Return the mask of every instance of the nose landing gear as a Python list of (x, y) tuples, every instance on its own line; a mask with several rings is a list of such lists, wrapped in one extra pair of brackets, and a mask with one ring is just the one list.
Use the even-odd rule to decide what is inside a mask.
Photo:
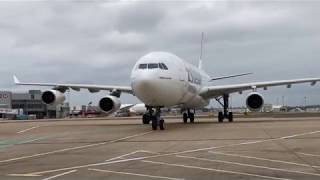
[(147, 109), (148, 113), (144, 114), (142, 118), (143, 124), (149, 124), (151, 120), (151, 125), (153, 130), (157, 130), (158, 126), (160, 130), (164, 130), (165, 128), (165, 122), (163, 118), (161, 116), (161, 108), (159, 107), (157, 107), (155, 113), (154, 111), (151, 107), (147, 107)]

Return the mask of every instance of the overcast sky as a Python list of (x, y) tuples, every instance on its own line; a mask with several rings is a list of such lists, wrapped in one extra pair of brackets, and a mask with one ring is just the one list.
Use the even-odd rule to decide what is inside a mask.
[[(17, 87), (13, 85), (12, 75), (15, 74), (23, 81), (106, 84), (111, 85), (129, 85), (131, 68), (140, 57), (151, 51), (169, 51), (196, 65), (199, 57), (201, 32), (205, 32), (204, 63), (205, 70), (212, 76), (218, 76), (252, 71), (254, 75), (226, 81), (217, 81), (211, 84), (223, 84), (310, 77), (320, 77), (320, 1), (259, 0), (255, 1), (221, 1), (164, 1), (73, 1), (68, 3), (64, 1), (30, 2), (0, 2), (0, 88), (9, 90), (20, 91), (39, 88), (33, 87)], [(307, 104), (320, 104), (320, 84), (314, 87), (306, 84), (293, 86), (290, 90), (284, 87), (271, 88), (263, 93), (267, 103), (281, 103), (283, 95), (288, 105), (304, 104), (304, 97), (307, 96)], [(106, 92), (91, 94), (83, 90), (81, 93), (73, 92), (68, 96), (73, 104), (86, 104), (92, 100), (95, 104)], [(232, 100), (233, 105), (244, 105), (245, 93), (242, 95), (234, 94)], [(121, 96), (123, 103), (131, 103), (138, 102), (136, 98), (129, 95)]]

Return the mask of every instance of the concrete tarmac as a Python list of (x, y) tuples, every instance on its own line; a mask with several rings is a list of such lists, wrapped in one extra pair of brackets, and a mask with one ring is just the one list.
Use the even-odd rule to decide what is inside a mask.
[(150, 125), (142, 125), (140, 118), (134, 119), (109, 118), (105, 120), (82, 119), (54, 121), (36, 121), (28, 122), (8, 121), (0, 123), (0, 179), (46, 180), (57, 179), (76, 179), (83, 180), (92, 179), (96, 180), (115, 179), (166, 179), (170, 180), (191, 179), (197, 180), (202, 179), (271, 179), (275, 180), (294, 179), (320, 179), (320, 117), (274, 118), (262, 117), (264, 118), (238, 118), (232, 123), (226, 122), (218, 124), (216, 119), (204, 118), (198, 118), (194, 124), (183, 124), (181, 118), (171, 118), (166, 121), (166, 131), (152, 131)]

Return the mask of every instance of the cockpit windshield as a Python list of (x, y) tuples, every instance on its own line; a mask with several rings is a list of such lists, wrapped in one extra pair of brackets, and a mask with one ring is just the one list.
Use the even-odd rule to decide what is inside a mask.
[(139, 67), (139, 69), (147, 69), (147, 64), (140, 64)]
[(159, 63), (160, 69), (168, 70), (167, 66), (163, 63)]
[(159, 68), (158, 64), (156, 63), (151, 63), (149, 64), (148, 65), (148, 69), (154, 69)]
[(138, 65), (138, 69), (156, 69), (160, 68), (162, 70), (168, 70), (168, 67), (163, 63), (150, 63), (146, 64), (140, 64)]

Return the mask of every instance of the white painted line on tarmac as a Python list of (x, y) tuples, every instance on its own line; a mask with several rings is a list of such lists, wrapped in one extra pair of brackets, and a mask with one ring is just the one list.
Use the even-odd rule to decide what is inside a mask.
[(139, 150), (135, 151), (125, 154), (118, 156), (104, 161), (113, 161), (119, 159), (123, 159), (123, 158), (134, 154), (141, 153), (145, 153), (156, 154), (160, 154), (158, 153), (144, 150)]
[[(92, 167), (96, 166), (114, 164), (120, 163), (134, 161), (138, 161), (153, 158), (168, 156), (177, 155), (188, 153), (203, 151), (207, 151), (215, 149), (219, 149), (228, 147), (232, 147), (250, 144), (254, 144), (272, 141), (280, 140), (289, 136), (285, 136), (283, 137), (275, 138), (271, 139), (256, 141), (250, 142), (252, 141), (247, 142), (232, 144), (221, 146), (216, 146), (204, 148), (189, 150), (182, 151), (170, 153), (153, 155), (149, 156), (140, 157), (127, 159), (111, 161), (98, 163), (82, 165), (72, 167), (68, 167), (57, 169), (48, 170), (44, 171), (29, 173), (27, 174), (42, 174), (56, 172), (62, 171), (75, 169)], [(312, 133), (319, 133), (320, 131), (315, 131), (311, 132), (293, 135), (292, 136), (296, 137), (301, 136)], [(146, 134), (153, 132), (154, 131), (150, 131), (142, 134), (140, 134), (140, 136)], [(0, 163), (2, 162), (4, 161), (0, 161)], [(102, 144), (101, 143), (97, 143), (100, 144)], [(93, 144), (93, 145), (97, 146), (94, 144)]]
[(66, 172), (59, 174), (58, 174), (54, 176), (49, 177), (42, 180), (49, 180), (54, 179), (58, 177), (62, 177), (62, 176), (70, 174), (75, 172), (78, 170), (73, 170)]
[(233, 171), (223, 170), (219, 169), (207, 168), (203, 167), (193, 166), (178, 164), (173, 164), (162, 162), (151, 161), (143, 160), (142, 162), (150, 163), (155, 164), (171, 166), (178, 167), (193, 169), (203, 170), (216, 172), (221, 173), (233, 174), (240, 175), (248, 176), (253, 177), (257, 177), (267, 179), (284, 180), (289, 180), (291, 179), (275, 177), (271, 176), (267, 176), (255, 174), (241, 172)]
[(307, 153), (297, 152), (297, 153), (302, 155), (316, 157), (320, 157), (320, 155), (312, 154)]
[(39, 126), (35, 126), (33, 127), (19, 131), (18, 133), (17, 131), (18, 134), (25, 133), (25, 132), (41, 127)]
[(123, 157), (124, 157), (138, 153), (140, 151), (134, 151), (132, 152), (118, 156), (104, 161), (113, 161), (119, 159), (123, 159)]
[(21, 177), (38, 177), (43, 175), (35, 174), (8, 174), (7, 176)]
[(296, 137), (300, 136), (309, 135), (315, 134), (320, 132), (320, 131), (311, 131), (313, 132), (309, 132), (297, 134), (288, 136), (285, 136), (278, 139), (287, 139)]
[(27, 156), (23, 156), (15, 158), (4, 160), (0, 160), (0, 163), (5, 163), (20, 160), (33, 158), (42, 156), (54, 154), (68, 151), (75, 150), (83, 149), (97, 146), (104, 145), (109, 143), (113, 143), (128, 139), (136, 137), (145, 135), (150, 133), (154, 131), (147, 131), (149, 132), (141, 133), (137, 134), (121, 138), (114, 140), (98, 143), (86, 145), (73, 147), (69, 148), (61, 149), (48, 152), (35, 154)]
[(185, 179), (179, 178), (168, 177), (162, 176), (156, 176), (144, 174), (130, 173), (126, 172), (114, 171), (107, 170), (95, 169), (88, 169), (88, 170), (107, 173), (112, 173), (124, 175), (129, 175), (136, 176), (145, 177), (152, 178), (161, 179), (176, 180), (183, 180)]
[(211, 159), (201, 158), (190, 156), (180, 156), (182, 155), (176, 157), (191, 159), (202, 161), (210, 162), (214, 162), (228, 164), (242, 166), (257, 168), (270, 170), (275, 171), (280, 171), (290, 173), (302, 174), (307, 175), (316, 176), (320, 176), (320, 174), (305, 172), (301, 171), (297, 171), (285, 169), (269, 167), (265, 166), (262, 166), (250, 164), (241, 163), (228, 161), (218, 160)]
[(292, 162), (279, 160), (263, 158), (250, 156), (235, 154), (225, 153), (213, 151), (208, 151), (208, 153), (222, 155), (226, 156), (237, 157), (251, 159), (259, 160), (263, 161), (267, 161), (271, 162), (287, 164), (299, 166), (307, 167), (318, 168), (319, 170), (320, 166), (313, 166), (308, 164), (304, 164)]

